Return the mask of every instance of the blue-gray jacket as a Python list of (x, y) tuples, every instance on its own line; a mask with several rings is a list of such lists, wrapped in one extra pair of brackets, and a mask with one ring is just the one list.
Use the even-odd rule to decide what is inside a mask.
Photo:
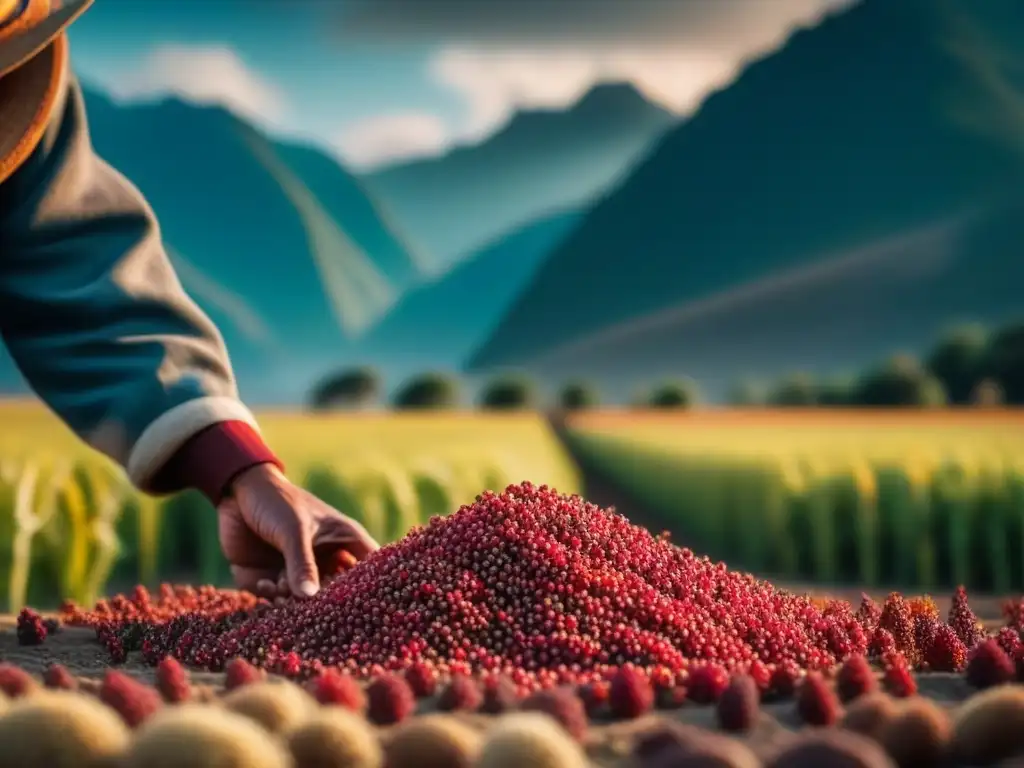
[[(217, 329), (185, 293), (162, 246), (158, 223), (139, 191), (95, 154), (90, 143), (82, 95), (68, 68), (64, 37), (50, 47), (62, 56), (54, 68), (54, 98), (46, 106), (40, 138), (26, 158), (4, 173), (4, 158), (0, 156), (0, 335), (30, 386), (82, 439), (123, 465), (132, 481), (145, 490), (160, 468), (188, 439), (207, 426), (224, 421), (243, 421), (256, 428), (253, 416), (240, 401), (224, 345)], [(47, 65), (43, 53), (23, 66)], [(0, 100), (0, 133), (5, 106)]]

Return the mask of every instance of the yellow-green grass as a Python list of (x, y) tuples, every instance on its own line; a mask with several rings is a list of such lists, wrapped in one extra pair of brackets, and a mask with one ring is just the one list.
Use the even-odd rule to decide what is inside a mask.
[(930, 588), (962, 583), (975, 588), (1004, 592), (1024, 588), (1024, 411), (777, 411), (708, 411), (685, 414), (611, 413), (574, 416), (569, 422), (570, 441), (589, 469), (605, 476), (651, 510), (682, 542), (754, 570), (786, 578)]
[[(83, 446), (68, 430), (38, 404), (30, 402), (0, 402), (0, 602), (11, 610), (28, 602), (52, 602), (60, 596), (87, 602), (105, 591), (112, 576), (118, 583), (151, 582), (178, 577), (223, 584), (229, 577), (216, 538), (216, 515), (205, 501), (191, 493), (156, 501), (134, 491), (114, 464)], [(258, 416), (266, 440), (283, 459), (292, 478), (346, 513), (360, 520), (379, 541), (392, 541), (433, 515), (450, 513), (485, 490), (499, 490), (509, 483), (527, 480), (572, 493), (581, 490), (577, 471), (540, 415), (455, 413), (318, 415), (269, 411)]]

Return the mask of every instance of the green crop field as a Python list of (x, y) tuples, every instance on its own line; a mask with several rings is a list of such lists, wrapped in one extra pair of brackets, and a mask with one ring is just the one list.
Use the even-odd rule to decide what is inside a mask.
[[(216, 538), (216, 516), (207, 502), (193, 493), (156, 501), (134, 491), (113, 464), (84, 447), (54, 418), (34, 403), (0, 403), (0, 603), (10, 611), (26, 603), (47, 604), (58, 594), (86, 603), (105, 591), (108, 582), (149, 584), (183, 575), (207, 583), (226, 583), (229, 577)], [(580, 491), (577, 471), (540, 415), (435, 414), (314, 416), (289, 413), (265, 413), (258, 416), (266, 438), (284, 460), (291, 476), (317, 495), (361, 521), (380, 542), (391, 541), (433, 515), (449, 513), (482, 491), (525, 480), (571, 492)]]
[[(785, 580), (933, 589), (961, 583), (980, 591), (1024, 590), (1024, 412), (970, 410), (922, 412), (778, 411), (700, 411), (686, 414), (639, 412), (578, 414), (569, 418), (569, 445), (588, 476), (627, 492), (646, 522), (670, 529), (677, 541), (750, 570)], [(10, 610), (26, 603), (51, 604), (56, 594), (87, 602), (113, 586), (176, 579), (223, 584), (230, 578), (218, 546), (214, 511), (195, 493), (155, 501), (133, 490), (118, 469), (80, 444), (60, 423), (35, 403), (0, 403), (0, 603)], [(449, 513), (481, 492), (524, 480), (551, 485), (564, 492), (583, 492), (580, 472), (541, 415), (457, 413), (319, 415), (260, 413), (261, 427), (297, 482), (360, 521), (381, 541), (392, 541), (433, 515)]]
[(677, 540), (754, 571), (786, 579), (818, 582), (932, 588), (958, 584), (999, 593), (1024, 589), (1024, 413), (1007, 411), (830, 412), (781, 410), (766, 412), (700, 412), (682, 415), (593, 414), (574, 417), (569, 422), (570, 444), (585, 465), (648, 507)]

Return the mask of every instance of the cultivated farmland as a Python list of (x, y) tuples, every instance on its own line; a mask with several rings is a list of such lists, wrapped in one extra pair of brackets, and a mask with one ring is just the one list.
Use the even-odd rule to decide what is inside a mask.
[(568, 432), (572, 450), (588, 469), (620, 487), (658, 516), (658, 521), (694, 546), (747, 568), (791, 580), (865, 585), (897, 584), (927, 589), (964, 584), (980, 590), (1004, 593), (1024, 586), (1024, 414), (1008, 411), (828, 412), (830, 411), (708, 412), (680, 415), (597, 414), (572, 417)]

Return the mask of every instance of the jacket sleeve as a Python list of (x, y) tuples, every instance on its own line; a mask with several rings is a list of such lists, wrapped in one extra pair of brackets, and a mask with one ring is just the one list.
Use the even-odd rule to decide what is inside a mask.
[[(205, 432), (212, 449), (224, 450), (223, 436), (240, 435), (242, 464), (274, 460), (259, 439), (255, 418), (240, 401), (224, 344), (217, 329), (184, 292), (164, 250), (156, 219), (138, 190), (94, 153), (89, 139), (83, 98), (79, 87), (65, 69), (64, 94), (53, 113), (44, 136), (30, 157), (0, 187), (0, 332), (22, 374), (41, 399), (85, 441), (123, 465), (133, 483), (145, 491), (170, 492), (192, 483), (187, 467), (163, 472), (176, 456), (179, 465), (193, 439)], [(235, 425), (229, 430), (210, 428), (227, 423)]]

